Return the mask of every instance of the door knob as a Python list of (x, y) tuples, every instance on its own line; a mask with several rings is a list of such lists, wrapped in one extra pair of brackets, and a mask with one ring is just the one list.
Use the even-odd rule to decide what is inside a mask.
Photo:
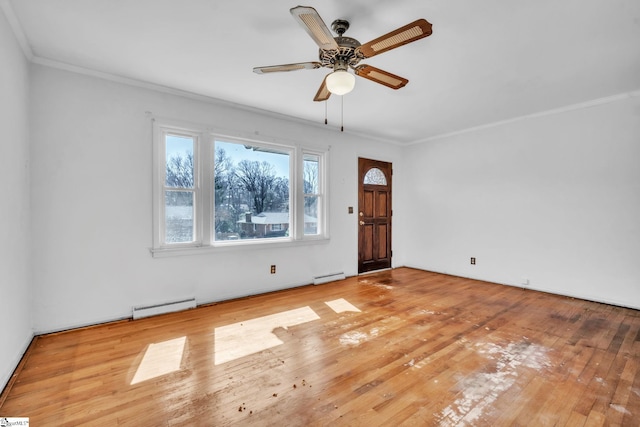
[(363, 214), (363, 212), (359, 212), (359, 216), (361, 217), (365, 216)]
[(364, 221), (360, 220), (359, 223), (360, 225), (364, 225), (366, 223)]

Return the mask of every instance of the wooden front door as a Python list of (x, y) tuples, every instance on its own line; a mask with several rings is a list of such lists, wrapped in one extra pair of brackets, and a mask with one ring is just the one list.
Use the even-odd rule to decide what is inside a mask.
[(392, 171), (391, 163), (367, 159), (359, 158), (359, 203), (358, 207), (359, 237), (358, 273), (362, 273), (391, 267), (391, 227), (392, 211), (391, 207)]

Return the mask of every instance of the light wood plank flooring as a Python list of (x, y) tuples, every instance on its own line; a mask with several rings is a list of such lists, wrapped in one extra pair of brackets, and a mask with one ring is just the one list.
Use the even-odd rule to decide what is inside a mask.
[(121, 425), (142, 426), (300, 426), (319, 425), (378, 426), (640, 426), (640, 311), (406, 268), (402, 268), (317, 286), (310, 286), (217, 304), (183, 312), (134, 321), (125, 321), (38, 337), (10, 391), (6, 389), (0, 416), (30, 417), (31, 426)]

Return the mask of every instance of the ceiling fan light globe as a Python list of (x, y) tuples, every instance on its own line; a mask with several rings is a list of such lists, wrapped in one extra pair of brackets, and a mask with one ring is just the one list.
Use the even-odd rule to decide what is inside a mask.
[(352, 91), (355, 85), (355, 76), (347, 71), (342, 70), (338, 70), (331, 73), (326, 77), (326, 84), (327, 88), (332, 94), (339, 95), (344, 95)]

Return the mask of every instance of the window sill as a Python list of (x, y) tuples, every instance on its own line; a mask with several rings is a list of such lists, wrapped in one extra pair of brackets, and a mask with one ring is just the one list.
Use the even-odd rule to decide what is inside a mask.
[(148, 248), (153, 258), (160, 258), (180, 256), (197, 255), (212, 253), (268, 249), (294, 247), (310, 245), (328, 244), (330, 240), (328, 237), (309, 237), (302, 240), (279, 240), (265, 241), (261, 238), (260, 241), (243, 241), (219, 243), (209, 246), (186, 246), (174, 247)]

